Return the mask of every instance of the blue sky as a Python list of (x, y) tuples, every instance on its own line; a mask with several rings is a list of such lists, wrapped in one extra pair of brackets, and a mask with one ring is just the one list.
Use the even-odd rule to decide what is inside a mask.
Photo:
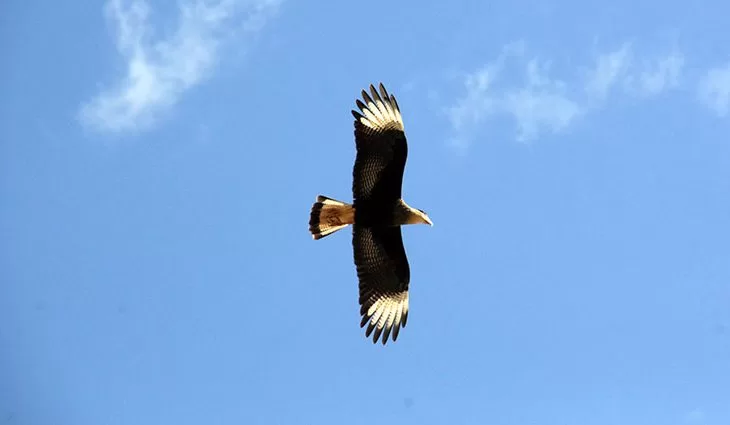
[[(367, 424), (378, 423), (538, 425), (633, 424), (721, 425), (730, 423), (730, 37), (726, 27), (730, 6), (725, 2), (508, 2), (296, 2), (288, 0), (48, 2), (9, 0), (0, 7), (2, 54), (0, 121), (0, 274), (0, 422), (11, 424)], [(348, 230), (314, 242), (307, 231), (308, 212), (317, 193), (349, 201), (354, 147), (351, 110), (361, 89), (381, 81), (399, 98), (410, 146), (403, 191), (408, 204), (428, 212), (435, 226), (410, 226), (403, 231), (412, 275), (409, 322), (395, 344), (373, 345), (358, 326), (357, 285)]]

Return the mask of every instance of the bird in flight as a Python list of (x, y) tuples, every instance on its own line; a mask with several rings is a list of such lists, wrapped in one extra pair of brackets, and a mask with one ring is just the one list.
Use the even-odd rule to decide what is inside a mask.
[(402, 183), (407, 154), (407, 144), (401, 112), (394, 96), (380, 83), (378, 92), (371, 83), (370, 94), (362, 90), (362, 99), (355, 100), (359, 111), (353, 110), (356, 153), (352, 182), (353, 202), (349, 203), (318, 195), (310, 213), (309, 230), (314, 240), (318, 240), (352, 224), (352, 241), (355, 263), (359, 284), (359, 300), (361, 319), (361, 328), (368, 324), (365, 334), (366, 338), (372, 334), (373, 344), (381, 337), (384, 346), (390, 335), (395, 342), (401, 327), (405, 327), (408, 318), (410, 270), (401, 235), (401, 226), (413, 224), (433, 224), (427, 214), (422, 210), (410, 207), (402, 198)]

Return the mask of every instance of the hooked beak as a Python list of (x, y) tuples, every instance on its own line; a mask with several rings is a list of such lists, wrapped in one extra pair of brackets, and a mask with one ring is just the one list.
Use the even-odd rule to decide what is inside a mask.
[(426, 215), (424, 215), (423, 218), (425, 223), (431, 226), (433, 226), (433, 224), (430, 218)]

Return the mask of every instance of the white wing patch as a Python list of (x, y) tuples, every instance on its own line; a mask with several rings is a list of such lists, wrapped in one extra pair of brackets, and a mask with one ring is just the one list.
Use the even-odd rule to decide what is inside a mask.
[(401, 114), (395, 97), (391, 94), (389, 95), (382, 83), (379, 84), (380, 94), (371, 83), (370, 90), (372, 97), (364, 90), (362, 92), (362, 102), (358, 99), (356, 103), (362, 114), (352, 111), (356, 118), (365, 126), (374, 130), (379, 131), (390, 129), (395, 129), (404, 130), (404, 126)]
[(397, 339), (400, 329), (406, 326), (409, 305), (408, 292), (391, 292), (375, 295), (376, 299), (363, 315), (362, 326), (369, 322), (366, 332), (366, 338), (372, 334), (373, 342), (377, 342), (382, 336), (382, 343), (384, 344), (392, 332), (393, 342)]

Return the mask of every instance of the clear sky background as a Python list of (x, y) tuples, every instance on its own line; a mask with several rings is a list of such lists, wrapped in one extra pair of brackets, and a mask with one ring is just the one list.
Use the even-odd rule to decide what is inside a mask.
[[(729, 3), (719, 0), (694, 2), (464, 1), (444, 2), (217, 0), (52, 2), (9, 0), (0, 5), (0, 274), (0, 424), (116, 425), (255, 424), (730, 425), (730, 58)], [(395, 344), (373, 345), (358, 326), (357, 284), (349, 229), (315, 242), (307, 231), (310, 206), (318, 193), (349, 201), (354, 148), (351, 110), (362, 88), (381, 81), (399, 98), (410, 148), (404, 183), (405, 200), (429, 213), (435, 225), (406, 227), (403, 235), (412, 272), (409, 322)]]

